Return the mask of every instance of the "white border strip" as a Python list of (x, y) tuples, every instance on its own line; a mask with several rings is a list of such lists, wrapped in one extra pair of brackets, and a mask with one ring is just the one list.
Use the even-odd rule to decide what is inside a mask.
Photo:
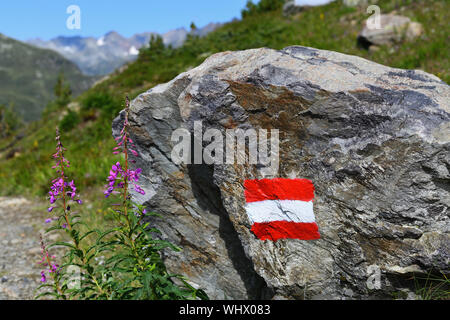
[(262, 201), (247, 203), (245, 207), (248, 216), (252, 224), (257, 223), (276, 221), (285, 221), (302, 223), (308, 223), (315, 222), (315, 217), (313, 211), (313, 201), (305, 202), (307, 201), (293, 200), (266, 200)]

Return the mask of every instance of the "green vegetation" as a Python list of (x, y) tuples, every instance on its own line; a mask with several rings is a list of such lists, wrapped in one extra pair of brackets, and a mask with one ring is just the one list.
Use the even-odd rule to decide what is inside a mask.
[(0, 105), (0, 138), (5, 138), (10, 136), (15, 133), (22, 124), (22, 122), (20, 118), (13, 112), (11, 107)]
[(75, 95), (87, 89), (93, 83), (94, 79), (83, 75), (76, 65), (54, 51), (37, 48), (12, 39), (0, 34), (0, 104), (8, 104), (13, 103), (14, 107), (14, 112), (26, 121), (31, 121), (39, 118), (43, 109), (48, 102), (52, 100), (52, 90), (59, 72), (63, 72), (71, 86)]
[(450, 299), (450, 278), (445, 274), (441, 272), (434, 274), (430, 272), (426, 276), (419, 276), (421, 275), (414, 276), (414, 280), (416, 288), (416, 294), (420, 299), (425, 300), (446, 300)]
[(243, 18), (246, 18), (252, 15), (256, 15), (261, 13), (273, 11), (276, 11), (282, 8), (285, 2), (284, 0), (261, 0), (255, 4), (252, 0), (248, 0), (245, 9), (243, 9), (241, 13)]

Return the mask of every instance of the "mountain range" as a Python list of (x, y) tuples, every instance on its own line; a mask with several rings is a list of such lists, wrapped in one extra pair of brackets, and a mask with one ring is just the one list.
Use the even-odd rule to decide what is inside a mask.
[(68, 37), (62, 36), (46, 41), (38, 38), (29, 40), (26, 43), (42, 48), (50, 49), (59, 53), (63, 56), (76, 64), (84, 74), (95, 76), (109, 74), (126, 63), (136, 59), (140, 48), (148, 45), (152, 35), (160, 35), (166, 46), (179, 47), (183, 44), (189, 34), (201, 37), (213, 31), (222, 24), (217, 23), (211, 23), (201, 28), (188, 31), (184, 28), (180, 28), (161, 34), (150, 32), (139, 33), (127, 38), (114, 31), (112, 31), (99, 38), (74, 36)]
[(57, 80), (58, 74), (62, 72), (66, 80), (71, 87), (72, 91), (75, 96), (89, 88), (97, 78), (84, 75), (75, 64), (54, 51), (35, 47), (8, 37), (0, 33), (0, 105), (12, 106), (12, 109), (26, 121), (36, 120), (40, 118), (41, 113), (47, 103), (53, 99), (53, 88)]

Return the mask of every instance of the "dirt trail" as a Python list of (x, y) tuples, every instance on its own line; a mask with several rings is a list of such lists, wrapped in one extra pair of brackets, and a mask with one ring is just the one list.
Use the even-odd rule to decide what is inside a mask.
[(39, 234), (43, 232), (46, 226), (44, 220), (49, 217), (46, 215), (45, 210), (39, 210), (35, 204), (23, 198), (8, 198), (0, 197), (0, 300), (23, 299), (33, 299), (36, 289), (40, 284), (40, 274), (41, 268), (38, 264), (41, 258), (41, 254), (39, 238)]

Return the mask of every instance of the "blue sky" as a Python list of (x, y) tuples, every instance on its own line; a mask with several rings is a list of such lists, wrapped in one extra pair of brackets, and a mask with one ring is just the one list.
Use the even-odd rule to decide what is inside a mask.
[[(248, 0), (97, 0), (12, 0), (8, 1), (0, 0), (0, 32), (10, 37), (21, 40), (26, 40), (38, 37), (45, 40), (61, 35), (71, 36), (78, 35), (99, 37), (110, 31), (114, 30), (127, 37), (139, 32), (152, 31), (163, 33), (179, 27), (189, 28), (191, 22), (195, 23), (199, 28), (211, 22), (226, 22), (231, 20), (235, 17), (240, 18), (240, 13)], [(70, 5), (79, 5), (81, 12), (81, 30), (69, 30), (66, 26), (66, 22), (70, 15), (65, 12)]]

